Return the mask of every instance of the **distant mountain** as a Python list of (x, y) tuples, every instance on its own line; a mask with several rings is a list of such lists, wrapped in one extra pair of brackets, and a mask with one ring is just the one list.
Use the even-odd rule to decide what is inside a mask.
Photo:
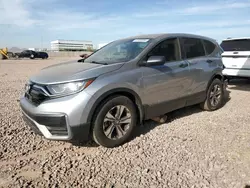
[(8, 51), (16, 53), (17, 52), (22, 52), (22, 51), (27, 49), (25, 48), (24, 48), (12, 47), (13, 48), (9, 48)]

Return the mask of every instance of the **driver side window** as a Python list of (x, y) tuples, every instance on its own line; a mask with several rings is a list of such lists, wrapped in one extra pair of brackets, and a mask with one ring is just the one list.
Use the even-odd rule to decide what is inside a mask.
[(166, 62), (176, 61), (180, 60), (180, 55), (178, 41), (177, 37), (172, 39), (168, 39), (162, 42), (155, 47), (153, 49), (148, 55), (148, 57), (151, 56), (164, 56), (166, 60)]

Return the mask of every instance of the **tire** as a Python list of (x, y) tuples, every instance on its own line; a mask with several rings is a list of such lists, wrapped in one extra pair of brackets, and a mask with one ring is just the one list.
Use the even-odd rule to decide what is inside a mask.
[(47, 53), (46, 55), (45, 53), (43, 56), (42, 54), (42, 59), (47, 59), (48, 57)]
[[(109, 148), (117, 147), (129, 140), (136, 125), (137, 121), (137, 113), (136, 108), (133, 102), (128, 98), (124, 96), (114, 96), (109, 98), (102, 103), (97, 110), (94, 115), (92, 129), (92, 136), (94, 141), (99, 145)], [(121, 124), (118, 120), (114, 120), (116, 113), (119, 109), (124, 112), (120, 115)], [(123, 132), (117, 130), (121, 130), (121, 127)], [(129, 121), (131, 123), (126, 123)]]
[[(218, 79), (214, 79), (210, 85), (207, 91), (206, 98), (206, 100), (202, 103), (200, 105), (203, 110), (209, 111), (213, 111), (218, 109), (222, 106), (223, 102), (224, 92), (223, 85), (222, 81)], [(212, 93), (214, 93), (215, 89), (215, 87), (218, 87), (220, 91), (220, 97), (218, 98), (216, 98), (216, 101), (219, 100), (217, 101), (219, 102), (215, 102), (215, 99), (211, 98)], [(219, 94), (215, 95), (218, 96), (219, 96)]]
[(31, 54), (30, 57), (30, 59), (34, 59), (35, 58), (34, 54)]
[(0, 60), (4, 60), (4, 56), (0, 53)]

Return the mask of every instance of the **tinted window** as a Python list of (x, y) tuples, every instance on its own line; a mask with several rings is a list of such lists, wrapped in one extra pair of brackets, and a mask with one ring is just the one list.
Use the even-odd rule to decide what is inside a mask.
[(211, 55), (209, 54), (213, 53), (214, 49), (215, 51), (216, 45), (209, 41), (205, 40), (203, 40), (206, 52), (207, 55)]
[(200, 39), (190, 38), (182, 38), (181, 41), (183, 52), (184, 59), (185, 58), (193, 58), (203, 56), (205, 56), (205, 51), (202, 43)]
[(221, 47), (222, 47), (224, 51), (250, 51), (250, 39), (242, 39), (240, 40), (234, 40), (224, 41), (221, 43)]
[(175, 61), (180, 59), (178, 41), (178, 39), (174, 38), (176, 39), (168, 39), (164, 41), (159, 44), (154, 48), (153, 49), (148, 55), (149, 56), (165, 56), (167, 62), (168, 61)]

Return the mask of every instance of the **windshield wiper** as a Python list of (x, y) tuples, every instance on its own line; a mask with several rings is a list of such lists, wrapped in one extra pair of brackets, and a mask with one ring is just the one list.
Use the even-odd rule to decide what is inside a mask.
[(98, 64), (107, 65), (109, 64), (107, 63), (103, 63), (95, 61), (91, 61), (90, 63)]

